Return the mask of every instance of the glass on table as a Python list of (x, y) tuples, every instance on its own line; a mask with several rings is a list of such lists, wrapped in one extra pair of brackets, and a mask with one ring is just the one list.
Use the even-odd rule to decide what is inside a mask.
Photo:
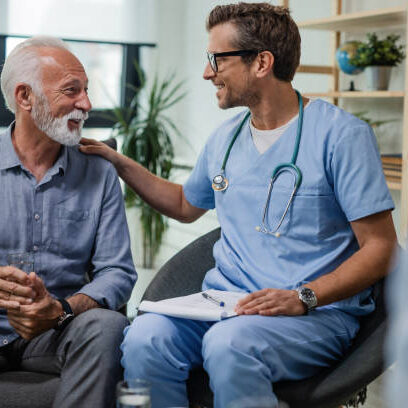
[(151, 408), (150, 389), (150, 382), (140, 379), (129, 379), (131, 380), (122, 381), (118, 383), (117, 388), (117, 408)]
[(11, 253), (7, 255), (7, 261), (8, 265), (13, 266), (27, 273), (34, 271), (34, 254), (30, 252), (18, 252), (14, 253)]

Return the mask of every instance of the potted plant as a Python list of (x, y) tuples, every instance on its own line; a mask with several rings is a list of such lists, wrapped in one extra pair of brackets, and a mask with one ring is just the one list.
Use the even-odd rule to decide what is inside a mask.
[(397, 66), (405, 57), (404, 46), (396, 44), (401, 36), (392, 34), (380, 40), (376, 33), (367, 33), (367, 41), (361, 42), (357, 48), (355, 55), (350, 60), (350, 64), (360, 68), (364, 68), (367, 76), (367, 86), (369, 90), (387, 90), (392, 66)]
[[(123, 139), (122, 153), (142, 165), (154, 174), (166, 179), (170, 177), (173, 164), (174, 152), (171, 137), (172, 133), (180, 136), (180, 132), (173, 121), (163, 113), (182, 99), (186, 95), (181, 90), (182, 82), (175, 82), (175, 74), (170, 75), (161, 81), (156, 73), (151, 88), (145, 91), (146, 79), (140, 68), (135, 64), (140, 85), (137, 87), (131, 86), (135, 94), (128, 106), (114, 107), (111, 117), (116, 123), (113, 127), (113, 135)], [(125, 187), (125, 201), (127, 207), (138, 207), (140, 211), (140, 217), (142, 233), (143, 254), (142, 256), (143, 268), (153, 268), (155, 256), (161, 245), (164, 233), (168, 226), (166, 218), (148, 205), (126, 185)], [(140, 102), (142, 98), (146, 103)]]

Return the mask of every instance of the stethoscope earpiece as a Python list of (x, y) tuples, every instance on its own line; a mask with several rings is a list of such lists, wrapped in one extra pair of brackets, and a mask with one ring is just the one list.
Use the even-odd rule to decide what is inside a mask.
[(266, 234), (273, 235), (277, 238), (278, 238), (282, 235), (278, 232), (270, 232), (266, 229), (261, 227), (262, 226), (256, 226), (255, 229), (257, 232), (261, 232)]

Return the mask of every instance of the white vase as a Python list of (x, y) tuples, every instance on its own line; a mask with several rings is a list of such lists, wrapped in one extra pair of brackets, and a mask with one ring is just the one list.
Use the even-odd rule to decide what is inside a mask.
[(392, 66), (367, 66), (365, 69), (366, 81), (367, 89), (371, 91), (382, 90), (388, 90), (388, 88), (391, 72)]

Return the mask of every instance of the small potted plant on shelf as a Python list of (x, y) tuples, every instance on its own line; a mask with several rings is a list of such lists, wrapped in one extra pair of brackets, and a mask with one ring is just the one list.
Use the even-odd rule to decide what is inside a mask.
[(369, 90), (387, 90), (388, 86), (392, 67), (396, 66), (402, 62), (405, 57), (404, 49), (404, 45), (396, 44), (401, 36), (392, 34), (380, 40), (376, 33), (367, 33), (367, 41), (361, 42), (357, 49), (355, 54), (350, 60), (350, 64), (365, 69), (367, 81), (367, 86)]

